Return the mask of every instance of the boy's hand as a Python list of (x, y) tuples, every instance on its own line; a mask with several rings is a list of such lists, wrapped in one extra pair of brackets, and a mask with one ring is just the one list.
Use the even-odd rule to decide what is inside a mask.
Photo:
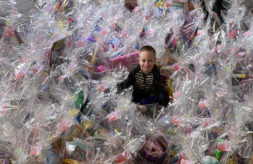
[(146, 106), (142, 105), (139, 105), (139, 108), (142, 113), (145, 113), (147, 110)]

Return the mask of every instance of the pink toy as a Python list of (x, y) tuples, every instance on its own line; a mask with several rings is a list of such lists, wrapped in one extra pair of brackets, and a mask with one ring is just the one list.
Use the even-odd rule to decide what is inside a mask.
[(135, 52), (131, 53), (121, 56), (116, 57), (112, 59), (110, 59), (110, 67), (113, 68), (118, 67), (116, 66), (121, 65), (127, 67), (129, 67), (130, 66), (138, 63), (138, 52)]
[(73, 123), (71, 120), (63, 120), (58, 126), (58, 132), (63, 133), (74, 124)]
[(207, 100), (203, 100), (199, 102), (199, 107), (200, 109), (204, 109), (207, 105), (208, 104)]
[(182, 159), (181, 164), (193, 164), (194, 162), (190, 160), (186, 160)]
[(223, 151), (231, 151), (231, 146), (230, 142), (226, 142), (228, 141), (220, 143), (218, 145), (218, 150)]
[(110, 123), (111, 123), (121, 118), (122, 116), (121, 115), (121, 111), (119, 110), (115, 110), (117, 111), (114, 111), (108, 115), (108, 119)]
[(105, 71), (106, 71), (107, 67), (106, 69), (106, 66), (102, 65), (99, 65), (99, 66), (95, 68), (95, 72), (97, 73), (101, 73)]
[(30, 155), (38, 156), (41, 152), (42, 148), (42, 146), (40, 145), (36, 145), (31, 147)]

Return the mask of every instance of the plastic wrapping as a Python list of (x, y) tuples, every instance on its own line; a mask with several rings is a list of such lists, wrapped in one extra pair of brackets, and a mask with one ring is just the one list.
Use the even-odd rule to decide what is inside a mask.
[[(0, 162), (11, 163), (150, 163), (178, 163), (185, 164), (198, 163), (202, 164), (217, 163), (249, 163), (253, 153), (252, 98), (252, 63), (253, 59), (252, 52), (252, 21), (248, 9), (239, 1), (193, 1), (176, 0), (108, 1), (54, 0), (30, 2), (0, 1), (0, 148)], [(152, 45), (156, 50), (156, 55), (163, 83), (173, 101), (165, 108), (156, 104), (146, 105), (147, 111), (144, 115), (131, 100), (132, 87), (128, 88), (121, 93), (117, 93), (117, 84), (125, 79), (130, 69), (138, 64), (138, 52), (143, 45)]]

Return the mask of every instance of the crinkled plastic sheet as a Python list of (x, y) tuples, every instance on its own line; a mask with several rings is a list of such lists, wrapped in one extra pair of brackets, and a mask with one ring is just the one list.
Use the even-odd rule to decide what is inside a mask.
[[(145, 162), (155, 163), (153, 159), (157, 159), (160, 163), (166, 162), (197, 163), (227, 163), (231, 162), (246, 163), (252, 158), (252, 84), (252, 23), (248, 10), (237, 1), (233, 2), (226, 14), (222, 14), (223, 24), (213, 9), (215, 1), (205, 1), (205, 10), (200, 6), (204, 4), (197, 1), (183, 1), (179, 0), (169, 1), (138, 1), (138, 6), (131, 11), (125, 8), (123, 0), (115, 1), (87, 1), (69, 0), (63, 1), (57, 0), (39, 1), (33, 6), (27, 5), (27, 11), (20, 10), (17, 2), (13, 0), (9, 2), (0, 1), (1, 16), (0, 37), (0, 127), (1, 131), (0, 158), (10, 163), (96, 163)], [(125, 79), (128, 74), (128, 70), (134, 65), (133, 60), (126, 61), (129, 68), (125, 68), (122, 63), (110, 63), (116, 58), (138, 52), (141, 47), (148, 44), (156, 48), (158, 61), (162, 67), (163, 74), (167, 79), (166, 85), (173, 94), (173, 101), (166, 107), (162, 107), (156, 104), (148, 105), (146, 114), (141, 113), (136, 105), (131, 102), (132, 87), (119, 94), (116, 88), (117, 83)], [(155, 152), (149, 152), (153, 147)]]

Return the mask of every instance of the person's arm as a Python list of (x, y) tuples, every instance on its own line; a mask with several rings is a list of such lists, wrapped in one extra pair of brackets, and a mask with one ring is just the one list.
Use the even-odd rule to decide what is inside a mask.
[(135, 73), (134, 72), (136, 71), (132, 70), (132, 72), (131, 70), (126, 80), (122, 82), (117, 84), (117, 92), (119, 93), (123, 90), (129, 87), (134, 84), (135, 78)]

